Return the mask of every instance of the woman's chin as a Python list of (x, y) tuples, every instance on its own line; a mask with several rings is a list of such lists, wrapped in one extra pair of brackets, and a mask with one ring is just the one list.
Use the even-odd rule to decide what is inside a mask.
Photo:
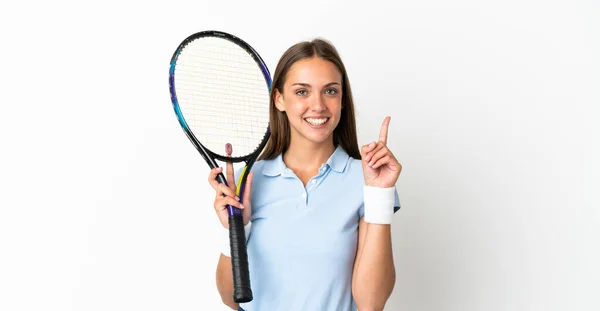
[(306, 143), (317, 145), (320, 145), (329, 143), (333, 144), (333, 131), (328, 127), (317, 128), (305, 127), (300, 131), (295, 132), (297, 133), (292, 133), (292, 136), (296, 136), (293, 134), (296, 134), (298, 138)]
[(331, 136), (332, 135), (309, 135), (305, 136), (305, 138), (312, 143), (316, 145), (320, 145), (325, 144), (331, 142), (332, 144), (333, 140)]

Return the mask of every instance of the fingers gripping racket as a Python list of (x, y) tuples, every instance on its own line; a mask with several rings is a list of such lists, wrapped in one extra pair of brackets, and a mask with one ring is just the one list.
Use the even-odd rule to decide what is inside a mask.
[[(269, 138), (269, 94), (271, 86), (271, 78), (267, 67), (256, 51), (242, 40), (232, 35), (217, 31), (205, 31), (191, 35), (180, 44), (171, 59), (169, 77), (169, 84), (172, 103), (180, 124), (189, 139), (212, 169), (218, 167), (216, 160), (234, 162), (245, 162), (236, 191), (239, 198), (243, 197), (245, 181), (250, 170)], [(228, 205), (231, 255), (234, 286), (234, 302), (250, 302), (253, 298), (250, 284), (244, 227), (241, 210)], [(233, 153), (229, 156), (223, 153), (228, 142), (233, 146)], [(228, 184), (223, 174), (218, 174), (218, 182)]]

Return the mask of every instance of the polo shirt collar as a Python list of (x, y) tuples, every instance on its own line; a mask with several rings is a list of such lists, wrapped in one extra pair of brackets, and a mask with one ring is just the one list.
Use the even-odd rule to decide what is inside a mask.
[(285, 163), (283, 162), (282, 158), (282, 154), (279, 154), (276, 158), (269, 160), (265, 161), (265, 163), (263, 169), (263, 174), (269, 176), (277, 176), (283, 174), (286, 169)]
[(326, 163), (333, 171), (341, 173), (344, 171), (348, 162), (349, 156), (342, 147), (338, 145), (336, 149), (332, 155), (328, 160)]
[[(325, 164), (325, 165), (330, 167), (334, 171), (340, 173), (344, 171), (346, 167), (348, 162), (349, 156), (341, 146), (337, 146), (334, 152)], [(263, 172), (264, 175), (271, 176), (285, 175), (287, 168), (285, 164), (282, 159), (282, 154), (279, 154), (275, 159), (265, 161)]]

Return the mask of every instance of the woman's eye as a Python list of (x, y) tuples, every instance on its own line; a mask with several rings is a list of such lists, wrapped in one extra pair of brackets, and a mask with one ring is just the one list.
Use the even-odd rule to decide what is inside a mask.
[(301, 95), (302, 96), (307, 95), (307, 91), (302, 89), (301, 90), (297, 90), (296, 93), (297, 95)]
[(338, 90), (337, 92), (337, 89), (331, 88), (326, 90), (326, 94), (330, 95), (334, 95), (337, 94)]

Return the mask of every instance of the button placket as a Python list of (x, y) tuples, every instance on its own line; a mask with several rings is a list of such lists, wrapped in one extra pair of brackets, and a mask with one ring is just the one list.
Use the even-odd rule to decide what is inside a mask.
[(304, 204), (303, 205), (303, 206), (305, 210), (308, 206), (308, 196), (306, 190), (301, 194), (301, 195)]

